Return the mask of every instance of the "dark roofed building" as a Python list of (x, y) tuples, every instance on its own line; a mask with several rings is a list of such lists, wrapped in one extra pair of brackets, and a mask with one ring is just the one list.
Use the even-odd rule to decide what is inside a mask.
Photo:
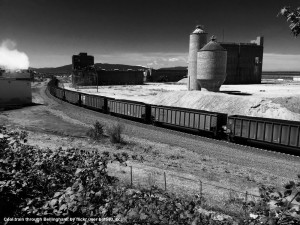
[(86, 54), (88, 53), (79, 53), (79, 55), (73, 55), (72, 58), (72, 69), (75, 70), (80, 70), (90, 66), (94, 65), (94, 57), (89, 55)]
[(226, 71), (227, 75), (224, 84), (257, 84), (261, 83), (262, 70), (263, 54), (263, 37), (259, 37), (255, 40), (250, 43), (229, 43), (221, 42), (220, 44), (223, 48), (227, 50), (227, 67)]

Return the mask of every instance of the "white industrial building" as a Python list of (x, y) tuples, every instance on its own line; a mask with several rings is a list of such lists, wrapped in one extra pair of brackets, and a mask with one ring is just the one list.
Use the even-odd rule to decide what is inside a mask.
[(19, 106), (30, 105), (32, 102), (31, 82), (30, 77), (30, 73), (28, 72), (0, 72), (0, 106), (1, 108), (9, 106)]

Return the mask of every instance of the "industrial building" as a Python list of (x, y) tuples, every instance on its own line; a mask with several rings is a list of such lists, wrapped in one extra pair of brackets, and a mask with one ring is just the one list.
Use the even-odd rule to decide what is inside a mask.
[(187, 75), (187, 70), (179, 70), (161, 69), (156, 69), (158, 70), (153, 69), (149, 69), (145, 71), (146, 75), (146, 81), (149, 82), (176, 82), (186, 77)]
[[(219, 42), (220, 46), (224, 48), (227, 52), (226, 75), (225, 84), (257, 84), (261, 83), (262, 69), (264, 37), (257, 37), (256, 41), (251, 41), (251, 43), (231, 43)], [(188, 79), (187, 84), (188, 90), (201, 90), (200, 80), (203, 79), (199, 70), (198, 62), (199, 58), (197, 59), (198, 55), (201, 50), (207, 43), (207, 34), (204, 30), (203, 26), (198, 25), (194, 31), (190, 34), (189, 49)], [(209, 63), (209, 58), (206, 58), (207, 62), (199, 62), (203, 65)], [(218, 62), (216, 60), (215, 65), (218, 66)], [(210, 71), (215, 71), (212, 67)]]
[(96, 81), (96, 77), (95, 68), (93, 67), (94, 63), (94, 57), (89, 55), (86, 53), (79, 53), (79, 55), (73, 55), (72, 58), (72, 84), (75, 85), (91, 85), (95, 83)]
[(0, 107), (3, 108), (15, 106), (23, 106), (32, 104), (31, 80), (30, 73), (25, 71), (15, 72), (8, 72), (0, 71)]
[(144, 76), (143, 71), (129, 70), (117, 70), (119, 69), (112, 70), (108, 70), (96, 69), (94, 65), (94, 57), (86, 54), (88, 53), (81, 53), (78, 55), (72, 55), (72, 66), (73, 70), (72, 79), (72, 84), (78, 86), (102, 85), (136, 85), (144, 83)]
[(226, 69), (227, 76), (224, 84), (260, 84), (261, 82), (262, 71), (263, 53), (263, 47), (264, 37), (257, 37), (257, 39), (251, 43), (227, 43), (221, 42), (220, 44), (223, 48), (227, 50), (227, 71)]
[(117, 70), (108, 71), (110, 70), (97, 70), (98, 84), (99, 85), (140, 85), (144, 83), (144, 75), (143, 71), (129, 70), (125, 71)]
[(79, 55), (73, 55), (72, 58), (72, 69), (75, 70), (81, 70), (87, 68), (85, 67), (93, 66), (94, 64), (94, 57), (89, 55), (86, 54), (88, 53), (79, 53)]

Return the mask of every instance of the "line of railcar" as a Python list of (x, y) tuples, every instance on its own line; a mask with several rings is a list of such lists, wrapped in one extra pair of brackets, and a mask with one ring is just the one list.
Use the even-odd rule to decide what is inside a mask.
[(181, 129), (182, 130), (196, 132), (200, 134), (205, 134), (221, 139), (226, 138), (233, 142), (240, 142), (250, 144), (257, 144), (263, 147), (269, 147), (280, 150), (283, 149), (295, 151), (300, 154), (300, 122), (274, 119), (263, 118), (235, 115), (229, 115), (222, 113), (168, 106), (152, 105), (141, 102), (117, 99), (67, 90), (56, 86), (53, 82), (49, 82), (48, 87), (51, 94), (56, 97), (63, 100), (76, 105), (116, 116), (164, 127)]
[(234, 142), (244, 142), (256, 144), (267, 144), (272, 147), (280, 150), (280, 148), (287, 148), (292, 150), (294, 149), (300, 151), (300, 122), (296, 121), (293, 121), (254, 117), (235, 115), (229, 115), (227, 123), (227, 130), (226, 132), (229, 139)]

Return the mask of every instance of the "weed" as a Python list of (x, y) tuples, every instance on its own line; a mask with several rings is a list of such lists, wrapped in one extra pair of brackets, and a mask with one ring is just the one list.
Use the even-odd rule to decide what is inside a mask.
[(152, 151), (152, 146), (145, 146), (147, 147), (143, 147), (145, 153), (148, 153)]
[(184, 156), (179, 154), (173, 154), (168, 157), (168, 158), (173, 160), (182, 159), (184, 158)]
[(230, 190), (228, 194), (228, 196), (227, 200), (223, 201), (225, 202), (225, 205), (235, 204), (239, 205), (238, 204), (242, 205), (244, 201), (244, 198), (240, 196), (239, 195), (239, 194), (232, 190)]
[(117, 143), (116, 148), (118, 150), (122, 149), (124, 147), (119, 143)]
[(211, 172), (207, 174), (207, 179), (210, 181), (214, 181), (219, 182), (220, 180), (220, 179), (216, 173)]
[(156, 149), (152, 151), (152, 155), (155, 156), (155, 157), (160, 155), (160, 151)]
[(157, 174), (156, 173), (152, 171), (153, 172), (150, 172), (147, 176), (147, 184), (149, 185), (150, 189), (157, 187), (157, 182), (156, 178)]
[(104, 126), (98, 121), (95, 121), (97, 122), (93, 125), (94, 127), (88, 130), (87, 135), (88, 136), (93, 139), (93, 140), (98, 141), (103, 138), (104, 134), (103, 136), (104, 130), (103, 131)]
[(111, 143), (123, 143), (124, 141), (121, 136), (122, 133), (124, 129), (124, 126), (122, 124), (118, 123), (112, 125), (107, 128), (107, 133), (110, 139)]
[(252, 174), (248, 174), (246, 177), (246, 180), (251, 182), (255, 182), (254, 176)]

